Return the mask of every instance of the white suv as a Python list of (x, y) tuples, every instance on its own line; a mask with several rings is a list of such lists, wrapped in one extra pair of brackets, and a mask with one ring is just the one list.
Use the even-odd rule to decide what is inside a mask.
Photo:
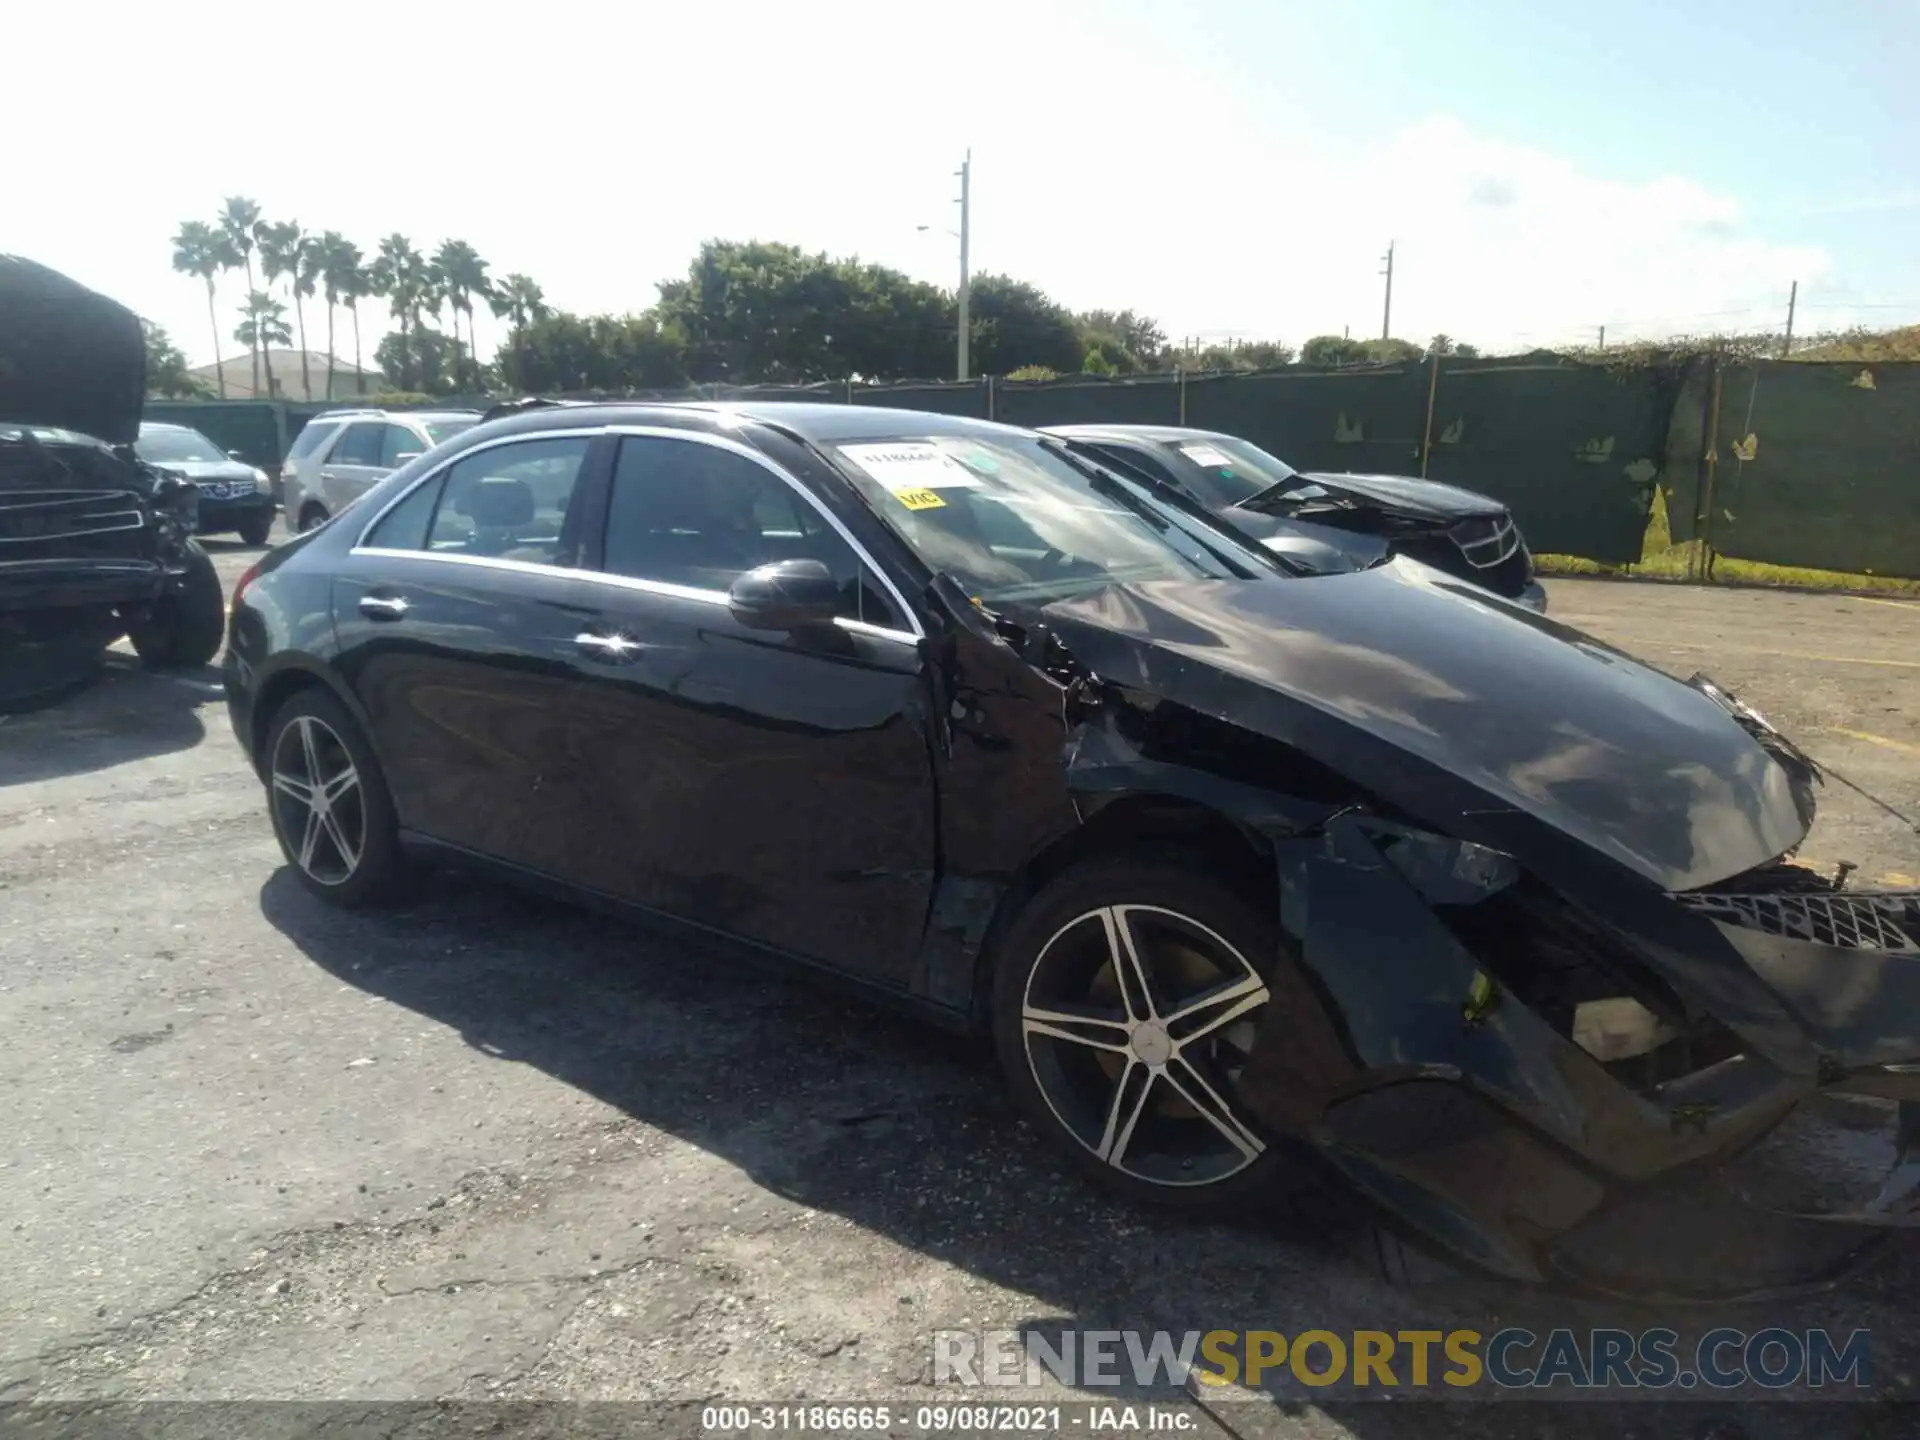
[(398, 412), (370, 409), (326, 411), (307, 422), (290, 449), (282, 470), (282, 505), (289, 528), (304, 532), (323, 524), (400, 465), (479, 422), (480, 412), (469, 410)]

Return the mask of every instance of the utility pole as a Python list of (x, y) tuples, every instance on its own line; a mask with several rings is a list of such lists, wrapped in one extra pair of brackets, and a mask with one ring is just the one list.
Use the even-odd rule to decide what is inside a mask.
[(1601, 351), (1605, 351), (1606, 341), (1606, 328), (1604, 324), (1597, 326), (1598, 334), (1597, 349)]
[(1390, 339), (1390, 329), (1392, 289), (1395, 242), (1390, 241), (1388, 250), (1383, 258), (1385, 266), (1381, 272), (1385, 277), (1385, 299), (1383, 315), (1382, 341)]
[(1797, 279), (1792, 284), (1790, 295), (1782, 353), (1783, 358), (1790, 352), (1797, 301)]
[(958, 174), (960, 181), (960, 274), (958, 299), (957, 378), (963, 382), (969, 378), (970, 286), (969, 273), (970, 211), (970, 146)]

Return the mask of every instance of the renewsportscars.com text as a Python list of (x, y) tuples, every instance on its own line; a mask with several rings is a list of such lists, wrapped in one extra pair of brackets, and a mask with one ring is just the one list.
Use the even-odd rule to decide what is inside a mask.
[(1871, 1337), (1868, 1331), (1716, 1328), (1688, 1342), (1674, 1329), (1553, 1329), (1543, 1333), (1512, 1326), (1487, 1334), (1475, 1330), (1235, 1331), (1030, 1330), (936, 1331), (933, 1335), (934, 1384), (1010, 1387), (1055, 1383), (1084, 1388), (1198, 1384), (1260, 1388), (1284, 1384), (1438, 1390), (1441, 1394), (1490, 1385), (1508, 1389), (1730, 1389), (1750, 1385), (1776, 1390), (1796, 1386), (1863, 1391), (1871, 1386)]

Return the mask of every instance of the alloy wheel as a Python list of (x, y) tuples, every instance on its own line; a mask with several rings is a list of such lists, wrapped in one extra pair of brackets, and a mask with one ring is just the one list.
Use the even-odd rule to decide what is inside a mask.
[(1139, 1181), (1168, 1186), (1209, 1185), (1228, 1179), (1259, 1159), (1266, 1145), (1234, 1106), (1237, 1083), (1252, 1046), (1257, 1015), (1271, 997), (1265, 981), (1244, 955), (1215, 931), (1176, 911), (1148, 905), (1113, 905), (1086, 912), (1061, 927), (1039, 951), (1022, 996), (1021, 1031), (1028, 1063), (1042, 1097), (1062, 1126), (1100, 1161)]
[(274, 823), (287, 853), (314, 882), (331, 886), (344, 885), (355, 873), (365, 852), (367, 829), (365, 798), (357, 768), (341, 737), (323, 721), (311, 715), (298, 715), (281, 731), (272, 756), (270, 794)]

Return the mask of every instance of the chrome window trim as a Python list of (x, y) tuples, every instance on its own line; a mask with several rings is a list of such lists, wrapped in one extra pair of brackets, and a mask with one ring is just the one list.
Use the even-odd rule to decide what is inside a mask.
[(405, 486), (363, 526), (349, 553), (383, 558), (420, 559), (532, 574), (550, 574), (644, 593), (725, 606), (728, 601), (726, 592), (612, 574), (604, 571), (433, 551), (369, 546), (365, 540), (384, 518), (422, 486), (437, 480), (455, 465), (469, 457), (499, 446), (543, 440), (583, 438), (589, 441), (601, 435), (631, 435), (693, 441), (736, 453), (770, 471), (800, 496), (831, 525), (883, 587), (910, 629), (902, 630), (858, 620), (836, 619), (836, 625), (851, 632), (916, 645), (925, 635), (918, 618), (890, 576), (840, 519), (799, 479), (771, 458), (734, 438), (674, 427), (615, 424), (595, 427), (572, 426), (558, 429), (516, 432), (492, 438), (462, 451)]
[[(514, 573), (545, 576), (724, 607), (729, 604), (728, 592), (618, 575), (601, 571), (492, 557), (429, 551), (355, 546), (352, 555), (401, 560), (420, 560)], [(916, 646), (921, 637), (914, 633), (852, 619), (836, 618), (835, 625), (846, 631)]]

